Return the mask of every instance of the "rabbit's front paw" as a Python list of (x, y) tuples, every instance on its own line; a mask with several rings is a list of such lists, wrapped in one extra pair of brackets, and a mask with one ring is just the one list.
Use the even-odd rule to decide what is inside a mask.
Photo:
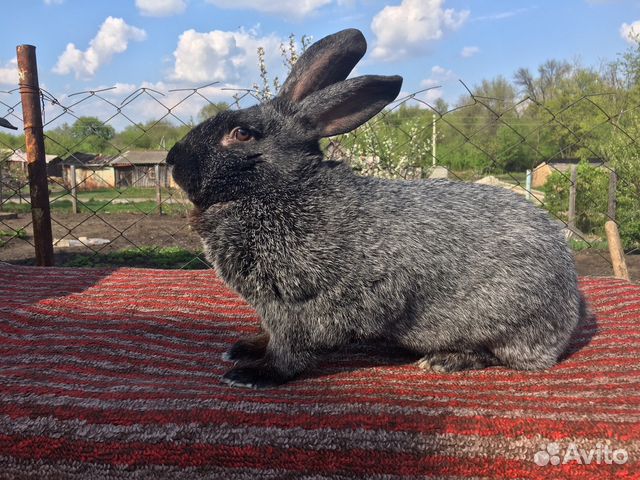
[(498, 360), (488, 353), (468, 351), (469, 352), (437, 352), (427, 355), (418, 361), (417, 365), (421, 368), (438, 373), (449, 373), (466, 370), (472, 370), (483, 369), (490, 366), (494, 366), (499, 364)]
[(262, 333), (241, 339), (234, 344), (228, 351), (223, 354), (223, 359), (226, 361), (231, 361), (235, 362), (242, 361), (251, 361), (258, 360), (264, 357), (269, 340), (269, 334), (263, 331)]
[(286, 382), (289, 379), (282, 375), (266, 362), (261, 361), (236, 367), (230, 370), (222, 377), (222, 381), (232, 386), (257, 389), (260, 388), (267, 388), (276, 386)]

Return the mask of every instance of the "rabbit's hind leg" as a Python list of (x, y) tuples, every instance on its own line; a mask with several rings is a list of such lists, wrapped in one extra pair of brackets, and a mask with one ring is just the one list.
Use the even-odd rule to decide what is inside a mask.
[(523, 344), (525, 343), (512, 342), (512, 343), (494, 348), (493, 352), (503, 365), (510, 369), (521, 370), (538, 371), (548, 369), (556, 364), (559, 356), (564, 349), (558, 345), (549, 344), (535, 345)]
[(264, 357), (270, 339), (268, 333), (263, 331), (259, 334), (243, 338), (239, 340), (227, 351), (223, 355), (223, 359), (226, 361), (232, 361), (236, 362), (241, 361), (250, 361), (257, 360)]
[(460, 351), (458, 352), (450, 351), (444, 352), (434, 352), (426, 355), (418, 361), (417, 365), (421, 368), (439, 373), (448, 373), (466, 370), (474, 370), (483, 369), (487, 367), (501, 365), (501, 362), (495, 357), (489, 353), (480, 351)]

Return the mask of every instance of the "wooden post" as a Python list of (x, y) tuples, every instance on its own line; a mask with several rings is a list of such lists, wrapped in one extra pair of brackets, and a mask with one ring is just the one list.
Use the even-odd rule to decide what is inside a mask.
[(156, 190), (156, 199), (158, 210), (158, 215), (162, 215), (161, 192), (160, 169), (160, 164), (155, 164), (155, 168)]
[(526, 200), (530, 200), (531, 199), (532, 179), (532, 172), (529, 168), (526, 171), (525, 189), (526, 191), (525, 196)]
[(76, 214), (79, 213), (77, 199), (77, 187), (76, 166), (71, 164), (70, 169), (70, 182), (71, 188), (72, 208), (72, 212)]
[(617, 203), (617, 197), (616, 193), (617, 187), (617, 174), (614, 169), (610, 173), (609, 183), (608, 198), (608, 216), (609, 220), (615, 221), (616, 217)]
[(42, 115), (40, 103), (40, 96), (35, 47), (30, 45), (19, 45), (17, 49), (18, 74), (22, 108), (28, 167), (36, 262), (37, 266), (52, 266), (54, 262), (53, 251), (53, 243), (47, 175), (46, 169)]
[(433, 119), (432, 128), (432, 143), (431, 147), (432, 159), (432, 166), (435, 167), (437, 158), (436, 157), (436, 147), (437, 143), (436, 126), (436, 115), (434, 112), (432, 119)]
[(626, 263), (623, 249), (617, 225), (614, 221), (610, 220), (605, 223), (605, 227), (614, 275), (615, 277), (624, 279), (629, 281), (630, 279)]
[(577, 182), (577, 166), (572, 164), (571, 169), (571, 175), (570, 179), (571, 183), (570, 187), (569, 200), (568, 224), (571, 234), (576, 233), (576, 226), (575, 222), (576, 212), (576, 204)]

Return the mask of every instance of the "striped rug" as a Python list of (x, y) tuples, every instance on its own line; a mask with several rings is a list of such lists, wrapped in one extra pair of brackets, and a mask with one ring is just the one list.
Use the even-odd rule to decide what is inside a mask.
[(375, 344), (329, 355), (314, 371), (281, 388), (257, 391), (233, 388), (220, 383), (220, 375), (231, 366), (220, 355), (241, 335), (257, 332), (258, 320), (251, 308), (225, 287), (212, 271), (43, 269), (0, 265), (0, 478), (67, 479), (285, 479), (368, 478), (373, 479), (472, 478), (581, 479), (640, 478), (640, 287), (612, 279), (583, 278), (581, 284), (596, 316), (573, 341), (573, 353), (565, 362), (544, 373), (523, 373), (497, 368), (484, 371), (444, 375), (421, 371), (403, 353)]

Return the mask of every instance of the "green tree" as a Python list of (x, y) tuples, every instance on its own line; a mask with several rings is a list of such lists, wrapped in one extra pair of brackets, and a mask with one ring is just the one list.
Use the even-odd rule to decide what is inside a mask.
[(200, 122), (205, 120), (216, 115), (221, 112), (229, 109), (230, 107), (228, 103), (224, 102), (219, 102), (215, 103), (210, 103), (206, 105), (202, 108), (198, 114), (198, 119)]
[(112, 142), (118, 150), (141, 149), (164, 150), (168, 150), (189, 131), (191, 127), (187, 125), (176, 126), (166, 120), (151, 120), (149, 121), (129, 126), (115, 136)]
[(110, 141), (115, 137), (115, 129), (111, 126), (94, 117), (79, 117), (71, 127), (70, 132), (72, 139), (81, 145), (83, 151), (94, 153), (104, 153), (110, 148)]
[(557, 88), (561, 81), (571, 76), (572, 72), (572, 67), (568, 62), (551, 59), (546, 61), (538, 67), (538, 76), (534, 76), (527, 68), (521, 68), (516, 71), (514, 78), (516, 85), (520, 87), (523, 93), (532, 99), (537, 102), (545, 103), (555, 97), (557, 93)]
[(0, 132), (0, 149), (5, 150), (16, 150), (24, 147), (25, 142), (24, 138), (24, 134), (15, 135), (3, 132)]
[[(606, 220), (608, 175), (606, 170), (595, 167), (584, 161), (578, 164), (577, 171), (576, 196), (576, 227), (585, 234), (591, 234), (602, 235), (604, 230), (604, 224)], [(545, 206), (551, 213), (567, 222), (568, 220), (569, 194), (571, 185), (569, 172), (559, 172), (555, 171), (542, 188), (545, 194)]]
[(81, 141), (80, 143), (73, 137), (71, 126), (65, 123), (51, 130), (45, 131), (45, 150), (47, 154), (57, 155), (63, 157), (81, 149)]

